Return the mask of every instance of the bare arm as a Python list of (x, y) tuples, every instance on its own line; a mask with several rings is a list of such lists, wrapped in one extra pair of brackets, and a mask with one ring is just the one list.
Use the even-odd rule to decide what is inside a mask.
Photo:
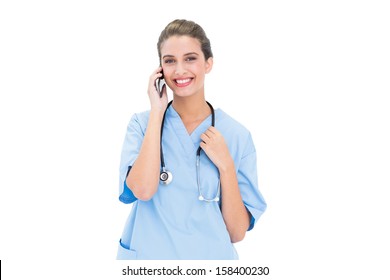
[(149, 200), (158, 189), (160, 168), (160, 129), (162, 117), (161, 113), (157, 111), (151, 111), (150, 114), (148, 125), (144, 139), (139, 154), (126, 179), (126, 183), (136, 197), (141, 200)]
[(160, 163), (160, 132), (163, 115), (167, 105), (167, 96), (165, 88), (163, 91), (163, 97), (160, 98), (154, 86), (154, 81), (161, 76), (160, 72), (161, 68), (159, 66), (150, 77), (148, 91), (151, 107), (147, 128), (139, 154), (130, 171), (126, 179), (126, 183), (136, 197), (141, 200), (147, 200), (151, 199), (157, 190), (159, 185)]
[(225, 223), (231, 239), (232, 243), (238, 242), (244, 239), (246, 231), (248, 230), (250, 223), (250, 215), (245, 206), (242, 199), (239, 188), (235, 169), (233, 161), (230, 164), (225, 165), (227, 167), (219, 168), (221, 184), (222, 202), (221, 200), (222, 213)]
[(222, 209), (222, 213), (230, 238), (233, 243), (241, 241), (245, 236), (245, 234), (249, 227), (250, 223), (250, 215), (245, 206), (242, 199), (239, 188), (234, 163), (227, 146), (221, 133), (215, 127), (210, 127), (201, 137), (202, 140), (201, 147), (217, 167), (220, 174), (222, 199), (221, 203)]

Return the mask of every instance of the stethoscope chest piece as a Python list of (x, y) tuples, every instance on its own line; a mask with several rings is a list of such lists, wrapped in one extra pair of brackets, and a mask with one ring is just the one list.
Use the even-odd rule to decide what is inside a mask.
[(172, 182), (173, 177), (172, 173), (164, 168), (163, 169), (160, 173), (160, 181), (165, 185), (167, 185)]

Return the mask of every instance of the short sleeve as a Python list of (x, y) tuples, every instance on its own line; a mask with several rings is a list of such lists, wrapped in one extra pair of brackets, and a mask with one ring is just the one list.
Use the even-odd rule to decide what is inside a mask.
[(249, 133), (243, 155), (239, 163), (237, 177), (241, 195), (243, 200), (244, 204), (251, 215), (251, 219), (250, 224), (248, 231), (252, 229), (257, 221), (266, 209), (267, 205), (262, 195), (259, 190), (258, 186), (257, 167), (257, 159), (256, 152), (251, 135)]
[(127, 127), (126, 135), (124, 140), (121, 154), (119, 174), (119, 200), (124, 203), (128, 204), (133, 202), (137, 200), (133, 193), (126, 184), (126, 179), (127, 175), (138, 156), (142, 143), (144, 136), (144, 131), (142, 125), (138, 116), (134, 114), (131, 119)]

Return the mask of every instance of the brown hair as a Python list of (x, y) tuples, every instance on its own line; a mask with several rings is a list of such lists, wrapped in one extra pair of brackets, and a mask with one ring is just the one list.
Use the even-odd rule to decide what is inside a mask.
[(161, 33), (157, 44), (158, 54), (161, 62), (161, 46), (163, 42), (172, 36), (185, 36), (183, 35), (189, 36), (193, 38), (198, 39), (201, 45), (201, 49), (204, 55), (206, 60), (213, 56), (211, 48), (210, 41), (207, 37), (202, 27), (194, 22), (182, 19), (183, 20), (176, 19), (168, 24), (165, 28)]

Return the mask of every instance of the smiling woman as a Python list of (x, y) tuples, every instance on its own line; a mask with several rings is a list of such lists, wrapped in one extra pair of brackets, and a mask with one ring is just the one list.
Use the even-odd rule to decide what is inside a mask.
[[(206, 58), (203, 54), (199, 40), (186, 35), (182, 35), (180, 36), (172, 36), (167, 39), (160, 45), (162, 58), (161, 64), (164, 70), (164, 76), (167, 83), (174, 93), (177, 98), (182, 97), (196, 96), (198, 93), (202, 94), (204, 90), (204, 83), (205, 75), (211, 71), (213, 63), (213, 57)], [(205, 113), (209, 113), (208, 109)]]
[[(129, 122), (121, 156), (120, 171), (119, 200), (125, 203), (134, 203), (120, 240), (117, 259), (238, 259), (233, 243), (243, 240), (246, 231), (253, 229), (254, 225), (266, 208), (266, 204), (258, 189), (256, 159), (256, 152), (250, 132), (243, 126), (220, 109), (215, 109), (206, 101), (204, 86), (206, 76), (213, 68), (213, 57), (210, 42), (202, 28), (194, 22), (185, 20), (174, 20), (162, 31), (157, 46), (161, 65), (150, 75), (148, 92), (151, 108), (148, 112), (134, 114)], [(163, 78), (173, 93), (173, 99), (169, 104), (165, 84), (160, 91), (155, 85), (157, 80)]]

